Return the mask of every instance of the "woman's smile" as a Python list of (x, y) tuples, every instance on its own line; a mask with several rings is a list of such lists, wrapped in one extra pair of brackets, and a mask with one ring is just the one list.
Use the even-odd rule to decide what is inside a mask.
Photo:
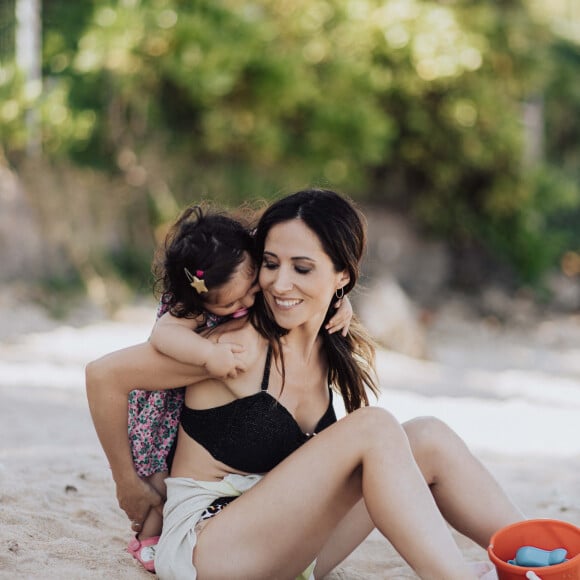
[(274, 297), (274, 301), (277, 306), (282, 309), (289, 310), (303, 302), (303, 300), (295, 299), (285, 299)]

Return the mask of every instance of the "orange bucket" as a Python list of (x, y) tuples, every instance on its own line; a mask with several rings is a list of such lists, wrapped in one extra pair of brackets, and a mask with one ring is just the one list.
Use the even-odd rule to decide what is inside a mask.
[[(580, 580), (580, 528), (563, 521), (548, 519), (527, 520), (509, 525), (499, 530), (492, 536), (488, 550), (489, 556), (496, 568), (499, 580), (519, 580), (526, 578), (526, 574), (530, 569), (542, 580)], [(549, 551), (559, 548), (567, 549), (567, 561), (552, 566), (534, 567), (523, 567), (509, 564), (507, 560), (514, 559), (518, 549), (524, 546), (532, 546)]]

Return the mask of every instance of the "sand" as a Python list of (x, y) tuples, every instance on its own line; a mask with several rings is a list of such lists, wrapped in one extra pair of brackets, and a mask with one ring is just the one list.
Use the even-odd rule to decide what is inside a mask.
[[(109, 469), (93, 430), (84, 395), (83, 364), (105, 352), (145, 339), (153, 317), (153, 308), (126, 308), (116, 320), (77, 326), (44, 323), (40, 332), (25, 328), (16, 333), (3, 332), (0, 351), (0, 579), (152, 579), (124, 550), (131, 535), (127, 520), (117, 506)], [(434, 414), (447, 420), (467, 441), (529, 517), (555, 517), (580, 526), (580, 429), (577, 418), (580, 410), (580, 322), (573, 316), (535, 322), (532, 327), (513, 329), (501, 328), (444, 311), (429, 331), (430, 361), (418, 360), (382, 351), (378, 357), (383, 392), (379, 402), (403, 420), (416, 415)], [(400, 579), (417, 577), (380, 535), (374, 532), (329, 578), (333, 579)], [(487, 559), (484, 551), (456, 533), (461, 549), (469, 560)]]

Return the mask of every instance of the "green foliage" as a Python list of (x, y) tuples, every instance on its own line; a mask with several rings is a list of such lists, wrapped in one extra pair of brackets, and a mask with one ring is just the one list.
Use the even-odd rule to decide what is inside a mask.
[(125, 246), (114, 251), (107, 257), (107, 261), (112, 264), (115, 272), (118, 276), (129, 284), (137, 294), (151, 294), (153, 286), (153, 279), (151, 275), (148, 280), (144, 273), (150, 270), (151, 264), (151, 247), (142, 248), (136, 246)]
[[(44, 61), (45, 89), (40, 96), (24, 84), (10, 66), (0, 68), (0, 146), (15, 160), (26, 144), (25, 116), (34, 105), (41, 111), (44, 154), (53, 159), (65, 158), (109, 172), (143, 195), (131, 196), (131, 203), (144, 205), (155, 226), (175, 216), (177, 206), (205, 196), (234, 205), (248, 198), (268, 197), (311, 183), (334, 186), (358, 197), (408, 209), (425, 229), (456, 245), (480, 243), (511, 264), (524, 282), (537, 280), (569, 247), (580, 247), (580, 240), (564, 216), (580, 214), (579, 161), (580, 88), (575, 80), (580, 62), (580, 47), (555, 38), (547, 27), (533, 20), (525, 0), (473, 3), (466, 0), (348, 0), (97, 0), (75, 3), (53, 0), (44, 3)], [(522, 117), (523, 104), (543, 98), (546, 122), (545, 159), (529, 158), (526, 147), (529, 139)]]
[(62, 275), (46, 277), (40, 280), (32, 293), (32, 297), (35, 302), (47, 310), (54, 319), (65, 319), (72, 309), (81, 303), (86, 291), (83, 281), (78, 272), (72, 271)]
[[(377, 173), (377, 190), (412, 211), (427, 229), (447, 238), (454, 245), (471, 245), (475, 240), (488, 246), (497, 256), (515, 267), (522, 281), (536, 281), (546, 269), (555, 265), (563, 247), (561, 232), (553, 230), (554, 216), (580, 205), (580, 191), (570, 180), (560, 179), (557, 164), (548, 163), (540, 169), (532, 169), (536, 161), (526, 158), (524, 145), (530, 137), (523, 126), (523, 103), (546, 90), (551, 81), (551, 48), (553, 40), (547, 30), (531, 20), (522, 3), (482, 3), (475, 7), (470, 3), (456, 3), (446, 8), (421, 2), (422, 9), (402, 22), (411, 41), (398, 50), (407, 52), (401, 61), (406, 63), (401, 73), (419, 98), (409, 99), (409, 90), (387, 100), (401, 129), (391, 160)], [(384, 59), (391, 54), (387, 48)]]

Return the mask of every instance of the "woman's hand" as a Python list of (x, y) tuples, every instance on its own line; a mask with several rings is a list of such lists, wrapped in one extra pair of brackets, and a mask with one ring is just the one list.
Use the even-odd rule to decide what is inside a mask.
[(151, 509), (157, 509), (161, 514), (165, 499), (156, 489), (149, 484), (141, 479), (136, 475), (129, 480), (125, 480), (117, 482), (116, 487), (116, 493), (119, 506), (127, 515), (130, 520), (133, 531), (138, 533), (141, 529), (144, 522)]

